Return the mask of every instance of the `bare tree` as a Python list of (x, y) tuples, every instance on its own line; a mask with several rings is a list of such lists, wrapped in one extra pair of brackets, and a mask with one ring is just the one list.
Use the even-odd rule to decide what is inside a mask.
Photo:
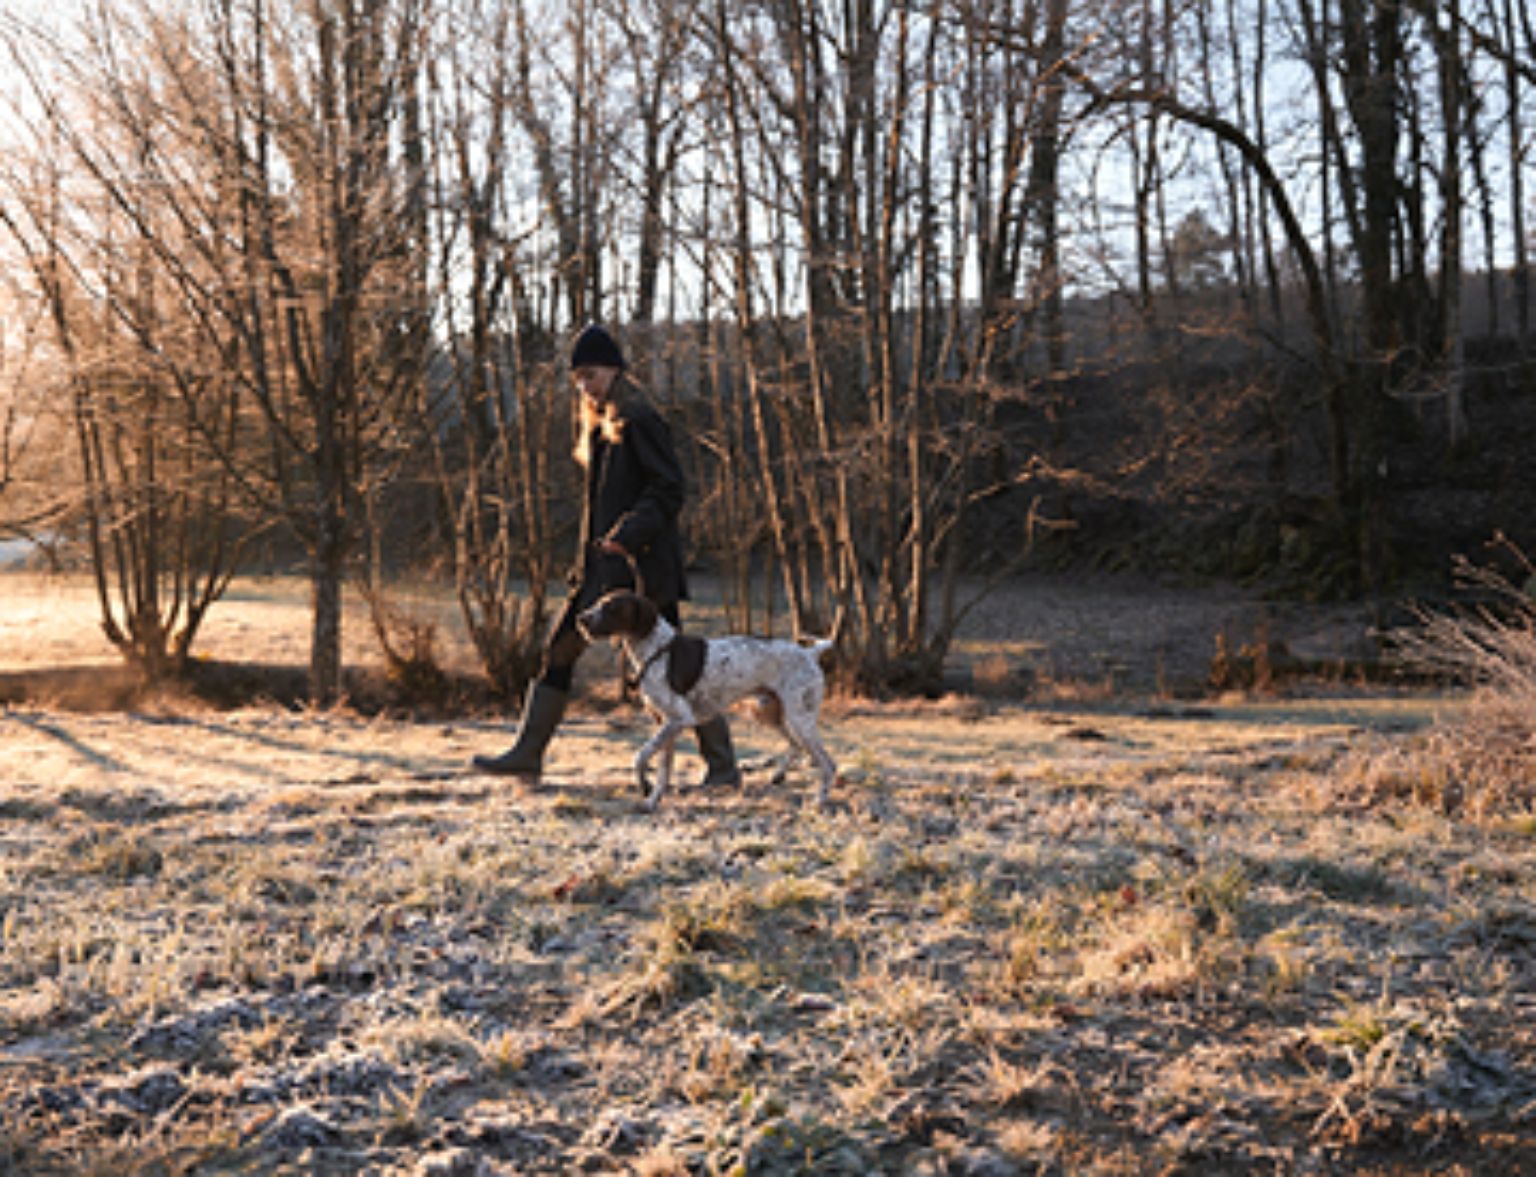
[[(410, 189), (399, 182), (399, 114), (414, 81), (424, 9), (418, 0), (268, 6), (267, 0), (210, 0), (191, 10), (147, 1), (98, 10), (80, 51), (65, 62), (71, 101), (50, 103), (59, 140), (134, 243), (139, 291), (157, 290), (177, 314), (170, 321), (199, 376), (174, 379), (175, 407), (258, 509), (285, 522), (308, 548), (313, 598), (310, 687), (316, 701), (333, 701), (341, 688), (341, 590), (348, 556), (360, 536), (366, 490), (400, 460), (403, 442), (398, 425), (423, 363), (418, 284), (412, 281)], [(142, 295), (115, 299), (118, 320), (149, 358), (164, 353)]]
[(629, 73), (629, 101), (641, 133), (638, 152), (629, 142), (630, 119), (622, 119), (610, 135), (612, 153), (631, 168), (639, 206), (633, 302), (629, 319), (636, 324), (650, 324), (655, 317), (663, 258), (666, 195), (675, 178), (681, 155), (688, 148), (694, 82), (688, 68), (687, 53), (696, 30), (701, 0), (608, 0), (612, 20), (623, 40)]
[[(603, 317), (607, 282), (602, 263), (602, 225), (609, 197), (610, 159), (605, 147), (604, 122), (614, 113), (607, 109), (607, 74), (609, 63), (596, 34), (596, 0), (578, 0), (573, 4), (530, 14), (530, 0), (513, 0), (513, 68), (505, 95), (531, 147), (533, 170), (539, 185), (538, 199), (554, 239), (553, 268), (570, 323)], [(550, 20), (556, 16), (564, 37), (550, 36)]]
[(539, 273), (527, 247), (539, 224), (513, 221), (519, 193), (509, 189), (513, 148), (514, 33), (507, 11), (499, 5), (468, 2), (434, 57), (429, 99), (431, 139), (439, 145), (433, 183), (437, 281), (444, 352), (433, 378), (422, 382), (418, 428), (428, 441), (436, 489), (450, 544), (458, 605), (488, 678), (502, 696), (517, 699), (537, 665), (546, 617), (546, 591), (555, 568), (555, 504), (574, 490), (556, 477), (557, 407), (547, 334), (534, 313), (532, 289)]
[[(866, 683), (933, 686), (960, 617), (982, 506), (1018, 489), (1043, 438), (1016, 422), (1089, 372), (1088, 358), (1138, 357), (1153, 418), (1176, 391), (1159, 360), (1225, 351), (1255, 368), (1277, 454), (1322, 406), (1336, 532), (1363, 587), (1389, 575), (1397, 428), (1430, 426), (1418, 406), (1443, 395), (1447, 441), (1462, 434), (1461, 388), (1474, 377), (1461, 294), (1479, 214), (1484, 262), (1510, 257), (1521, 330), (1529, 318), (1523, 196), (1527, 190), (1530, 14), (1501, 0), (1196, 0), (1192, 3), (974, 0), (963, 5), (821, 0), (512, 0), (202, 0), (188, 8), (140, 0), (99, 9), (92, 40), (62, 59), (70, 99), (50, 125), (71, 167), (65, 205), (88, 198), (101, 245), (92, 255), (70, 234), (49, 241), (43, 204), (19, 219), (47, 274), (96, 365), (84, 455), (145, 452), (129, 425), (175, 411), (257, 516), (281, 520), (309, 549), (316, 604), (311, 676), (318, 699), (337, 690), (340, 579), (375, 514), (410, 494), (396, 479), (425, 472), (464, 614), (492, 681), (512, 693), (531, 665), (562, 525), (564, 398), (554, 340), (591, 316), (616, 322), (684, 421), (699, 536), (728, 569), (735, 605), (750, 617), (754, 568), (771, 612), (782, 598), (796, 630), (841, 623), (846, 661)], [(1076, 295), (1092, 278), (1131, 296), (1139, 325)], [(1076, 314), (1123, 328), (1123, 350), (1069, 335)], [(94, 461), (81, 477), (126, 479), (139, 467)], [(1032, 509), (1023, 536), (986, 536), (987, 547), (1018, 551), (1039, 519)], [(99, 390), (110, 385), (122, 432), (107, 430)], [(1118, 177), (1118, 187), (1073, 184), (1086, 171)], [(1496, 211), (1507, 186), (1513, 247)]]
[[(962, 22), (941, 5), (929, 11), (872, 3), (832, 7), (789, 3), (742, 9), (720, 0), (711, 28), (733, 161), (736, 323), (768, 527), (796, 629), (840, 618), (848, 661), (866, 684), (935, 687), (944, 653), (966, 608), (955, 593), (970, 513), (978, 501), (1012, 484), (993, 419), (1000, 380), (1022, 378), (1024, 324), (1033, 307), (1044, 308), (1048, 356), (1064, 363), (1057, 198), (1060, 151), (1066, 139), (1065, 5), (984, 6)], [(753, 229), (782, 220), (792, 227), (791, 245), (802, 262), (798, 322), (773, 334), (762, 329), (765, 248)], [(945, 258), (936, 209), (973, 209)], [(964, 96), (945, 93), (940, 77), (965, 78)], [(1023, 42), (1003, 33), (1021, 22), (1036, 33)], [(981, 271), (973, 291), (966, 290), (971, 257)], [(976, 316), (959, 314), (969, 296), (980, 304)], [(944, 585), (934, 599), (927, 580), (937, 573)]]
[(43, 116), (32, 142), (13, 154), (4, 174), (0, 219), (25, 261), (32, 297), (47, 310), (54, 352), (61, 358), (78, 465), (79, 497), (56, 504), (54, 526), (81, 527), (94, 574), (105, 635), (132, 666), (151, 679), (184, 669), (204, 615), (226, 588), (242, 547), (257, 526), (237, 509), (234, 482), (206, 444), (205, 426), (228, 436), (235, 419), (230, 400), (201, 424), (187, 412), (183, 395), (201, 395), (222, 381), (188, 336), (176, 289), (157, 264), (156, 243), (182, 242), (168, 196), (186, 196), (148, 169), (108, 168), (105, 161), (134, 151), (134, 128), (154, 95), (148, 88), (98, 76), (97, 100), (110, 115), (87, 130), (72, 123), (34, 68), (36, 43), (20, 37), (9, 46), (18, 69), (33, 87), (28, 95)]

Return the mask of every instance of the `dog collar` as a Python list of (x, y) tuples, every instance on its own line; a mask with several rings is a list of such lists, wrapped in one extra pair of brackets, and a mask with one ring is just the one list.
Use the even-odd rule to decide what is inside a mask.
[(676, 634), (674, 637), (649, 655), (636, 669), (633, 677), (629, 679), (627, 685), (638, 690), (641, 682), (652, 666), (659, 660), (670, 653), (676, 641)]

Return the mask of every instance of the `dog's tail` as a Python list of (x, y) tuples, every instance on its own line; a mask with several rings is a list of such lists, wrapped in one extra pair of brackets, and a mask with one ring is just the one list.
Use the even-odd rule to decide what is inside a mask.
[(841, 642), (843, 630), (847, 619), (848, 609), (846, 599), (839, 602), (830, 634), (824, 638), (809, 640), (802, 639), (805, 648), (810, 651), (818, 663)]

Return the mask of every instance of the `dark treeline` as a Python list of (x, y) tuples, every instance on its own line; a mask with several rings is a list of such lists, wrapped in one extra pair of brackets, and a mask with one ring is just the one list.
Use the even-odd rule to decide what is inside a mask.
[(774, 599), (797, 631), (844, 618), (846, 663), (870, 686), (930, 686), (966, 608), (960, 572), (1007, 576), (1051, 518), (1028, 489), (1039, 478), (1053, 395), (1087, 385), (1160, 412), (1187, 387), (1186, 414), (1219, 415), (1229, 393), (1267, 432), (1271, 499), (1311, 493), (1311, 457), (1322, 475), (1318, 527), (1349, 591), (1379, 589), (1394, 568), (1393, 471), (1402, 418), (1452, 458), (1468, 437), (1467, 390), (1494, 356), (1501, 381), (1528, 395), (1531, 324), (1527, 199), (1536, 27), (1520, 0), (1119, 0), (842, 0), (117, 0), (58, 30), (2, 25), (11, 81), (0, 194), (6, 256), (5, 505), (13, 525), (69, 533), (90, 553), (109, 638), (148, 672), (178, 667), (252, 539), (276, 528), (302, 545), (315, 587), (311, 691), (332, 699), (340, 683), (341, 585), (352, 575), (369, 591), (381, 635), (396, 640), (382, 583), (400, 510), (428, 520), (409, 556), (450, 576), (492, 682), (514, 693), (529, 672), (567, 545), (571, 419), (561, 357), (572, 326), (604, 319), (624, 334), (644, 383), (684, 421), (697, 485), (689, 527), (748, 627)]

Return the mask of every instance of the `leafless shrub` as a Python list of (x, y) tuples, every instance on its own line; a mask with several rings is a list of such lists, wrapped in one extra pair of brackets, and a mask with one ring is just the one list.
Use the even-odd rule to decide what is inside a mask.
[[(1421, 741), (1374, 750), (1345, 769), (1345, 784), (1368, 801), (1405, 800), (1482, 822), (1536, 809), (1536, 600), (1498, 571), (1462, 560), (1457, 568), (1461, 580), (1481, 598), (1479, 604), (1453, 612), (1421, 613), (1421, 625), (1395, 638), (1396, 656), (1407, 667), (1471, 687), (1467, 704), (1442, 720)], [(1503, 544), (1534, 577), (1536, 568), (1508, 543)]]
[(1528, 701), (1536, 699), (1536, 601), (1531, 594), (1531, 586), (1536, 584), (1536, 567), (1519, 551), (1505, 544), (1516, 555), (1528, 577), (1523, 587), (1514, 585), (1502, 572), (1458, 558), (1457, 579), (1480, 603), (1462, 611), (1437, 613), (1421, 611), (1421, 626), (1396, 637), (1397, 655), (1408, 667), (1436, 673), (1478, 689)]
[(405, 706), (441, 705), (452, 691), (448, 677), (440, 666), (436, 651), (437, 625), (390, 603), (381, 589), (366, 585), (362, 592), (369, 608), (369, 616), (387, 668), (388, 680), (399, 702)]

